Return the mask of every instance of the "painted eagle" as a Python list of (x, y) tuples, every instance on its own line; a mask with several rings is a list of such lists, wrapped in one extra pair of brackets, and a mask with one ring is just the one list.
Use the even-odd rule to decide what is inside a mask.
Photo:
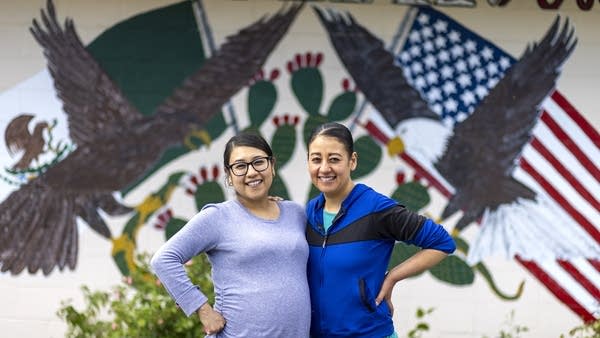
[(39, 155), (43, 153), (45, 142), (43, 134), (44, 129), (47, 129), (49, 126), (47, 122), (40, 122), (36, 123), (33, 133), (30, 132), (28, 127), (30, 122), (35, 116), (28, 114), (21, 114), (11, 120), (5, 131), (5, 143), (10, 154), (12, 155), (19, 151), (24, 151), (17, 163), (14, 164), (12, 168), (15, 170), (22, 169), (20, 170), (27, 169), (31, 163), (37, 159)]

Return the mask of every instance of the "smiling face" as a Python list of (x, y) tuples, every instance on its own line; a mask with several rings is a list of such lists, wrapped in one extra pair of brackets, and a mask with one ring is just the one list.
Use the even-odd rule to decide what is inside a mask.
[[(269, 156), (266, 152), (257, 148), (246, 146), (236, 146), (232, 148), (229, 158), (229, 166), (235, 166), (245, 162), (247, 165), (247, 171), (245, 175), (235, 176), (231, 169), (226, 169), (228, 177), (231, 181), (237, 196), (240, 201), (254, 203), (266, 200), (274, 177), (273, 161), (265, 158)], [(265, 165), (261, 163), (260, 158), (268, 162), (267, 168), (262, 171), (257, 171), (255, 167), (260, 169)], [(247, 163), (257, 161), (252, 165)]]
[(319, 135), (313, 139), (309, 145), (308, 158), (308, 169), (312, 182), (318, 190), (324, 193), (327, 199), (342, 199), (352, 190), (353, 184), (350, 176), (351, 171), (355, 170), (357, 163), (357, 156), (355, 152), (350, 154), (344, 144), (334, 137)]

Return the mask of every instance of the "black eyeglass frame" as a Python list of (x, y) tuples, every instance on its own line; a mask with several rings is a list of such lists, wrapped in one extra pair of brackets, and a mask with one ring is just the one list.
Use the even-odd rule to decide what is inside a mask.
[[(227, 167), (233, 175), (238, 176), (245, 176), (247, 173), (250, 166), (252, 166), (254, 170), (258, 172), (262, 172), (268, 169), (270, 163), (271, 165), (273, 156), (264, 156), (262, 157), (258, 157), (251, 161), (252, 162), (247, 162), (239, 161), (229, 165)], [(255, 162), (260, 160), (267, 160), (267, 164), (265, 168), (261, 170), (257, 169), (254, 164)], [(245, 169), (243, 174), (239, 174), (234, 171), (233, 166), (238, 165), (240, 164), (245, 164)]]

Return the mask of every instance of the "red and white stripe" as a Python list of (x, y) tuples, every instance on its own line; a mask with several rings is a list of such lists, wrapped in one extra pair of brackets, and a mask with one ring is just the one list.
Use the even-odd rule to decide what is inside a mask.
[[(600, 135), (585, 119), (557, 90), (556, 91), (542, 103), (542, 112), (539, 122), (534, 129), (532, 141), (525, 147), (520, 162), (520, 166), (515, 170), (514, 177), (527, 184), (533, 189), (550, 197), (560, 210), (562, 214), (575, 222), (592, 238), (600, 245)], [(561, 260), (543, 262), (527, 261), (515, 256), (518, 262), (538, 279), (553, 294), (586, 322), (594, 320), (600, 316), (600, 262), (583, 259)], [(431, 185), (447, 198), (452, 195), (453, 188), (425, 164), (403, 152), (400, 158), (431, 183)], [(361, 124), (376, 139), (384, 144), (395, 135), (393, 131), (376, 112), (371, 112)]]

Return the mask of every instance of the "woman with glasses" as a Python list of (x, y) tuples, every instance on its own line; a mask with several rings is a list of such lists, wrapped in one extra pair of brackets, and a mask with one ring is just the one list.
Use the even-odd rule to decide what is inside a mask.
[[(455, 243), (443, 227), (424, 217), (410, 211), (395, 201), (363, 184), (353, 182), (351, 172), (357, 168), (358, 156), (353, 147), (353, 139), (350, 132), (344, 125), (337, 123), (325, 123), (314, 130), (308, 142), (308, 169), (313, 185), (322, 193), (307, 203), (307, 238), (309, 246), (308, 275), (312, 305), (311, 337), (364, 337), (373, 338), (396, 337), (392, 320), (393, 308), (391, 296), (394, 285), (402, 280), (432, 267), (455, 250)], [(421, 247), (420, 251), (386, 273), (392, 251), (396, 241), (403, 241)]]
[[(310, 301), (306, 273), (308, 247), (305, 238), (306, 220), (303, 207), (290, 201), (276, 201), (269, 198), (269, 190), (275, 176), (275, 160), (270, 146), (262, 137), (249, 133), (242, 133), (231, 138), (226, 145), (224, 153), (224, 168), (227, 184), (235, 189), (236, 199), (216, 204), (208, 204), (156, 252), (151, 262), (154, 271), (177, 304), (188, 316), (197, 312), (207, 334), (214, 337), (308, 337), (310, 318)], [(215, 292), (215, 302), (212, 306), (207, 302), (207, 298), (190, 280), (183, 265), (194, 256), (202, 252), (206, 253), (212, 266), (212, 276)]]

